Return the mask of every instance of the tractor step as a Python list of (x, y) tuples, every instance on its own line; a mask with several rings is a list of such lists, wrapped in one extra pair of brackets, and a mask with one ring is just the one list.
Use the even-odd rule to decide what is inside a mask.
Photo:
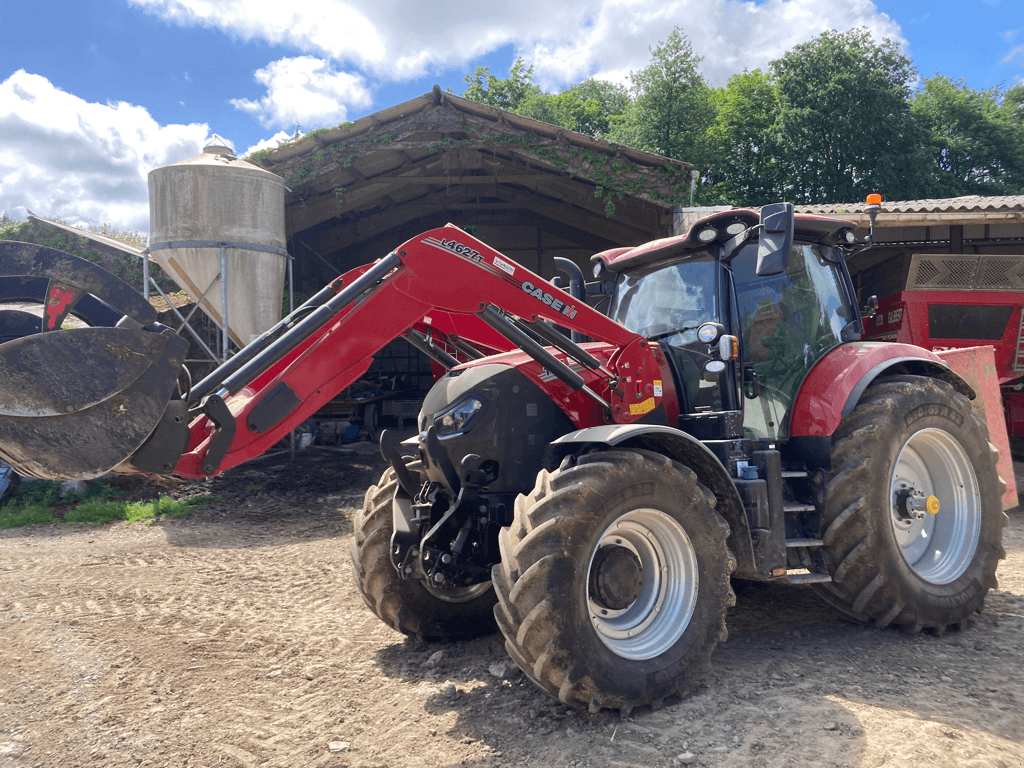
[(816, 511), (816, 507), (812, 504), (790, 503), (792, 504), (784, 504), (783, 509), (785, 513), (799, 513), (812, 512)]
[(819, 539), (807, 538), (791, 538), (786, 540), (786, 548), (807, 547), (818, 547), (823, 546), (823, 541)]
[(790, 585), (803, 585), (817, 583), (827, 583), (832, 581), (832, 577), (827, 574), (807, 572), (800, 572), (796, 573), (789, 573), (784, 576), (774, 580), (773, 583), (778, 583)]
[(784, 479), (795, 479), (804, 478), (808, 477), (808, 472), (804, 470), (783, 470), (781, 474)]

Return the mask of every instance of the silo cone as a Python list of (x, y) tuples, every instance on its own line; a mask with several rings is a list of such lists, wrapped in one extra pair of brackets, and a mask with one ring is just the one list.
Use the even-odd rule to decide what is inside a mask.
[[(151, 226), (150, 245), (175, 241), (233, 242), (285, 248), (284, 180), (278, 176), (234, 157), (226, 146), (207, 146), (201, 155), (149, 172)], [(230, 338), (241, 348), (280, 320), (287, 258), (282, 254), (235, 247), (227, 249), (228, 325)], [(222, 290), (219, 282), (208, 291), (221, 269), (221, 248), (200, 247), (155, 249), (151, 255), (195, 302), (206, 293), (200, 308), (222, 328)]]

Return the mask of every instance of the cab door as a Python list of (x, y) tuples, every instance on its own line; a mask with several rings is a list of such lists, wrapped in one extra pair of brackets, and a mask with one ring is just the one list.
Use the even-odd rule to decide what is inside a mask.
[(744, 411), (743, 423), (745, 436), (752, 439), (784, 439), (788, 437), (789, 415), (793, 401), (806, 374), (817, 361), (843, 340), (843, 330), (855, 321), (856, 313), (841, 274), (838, 254), (829, 247), (806, 243), (794, 243), (790, 250), (786, 269), (778, 274), (763, 277), (755, 274), (757, 247), (753, 244), (745, 246), (731, 262), (743, 367)]

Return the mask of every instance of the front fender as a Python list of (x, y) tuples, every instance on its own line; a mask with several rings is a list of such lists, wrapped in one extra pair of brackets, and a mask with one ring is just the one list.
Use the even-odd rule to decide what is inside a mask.
[(791, 437), (829, 437), (834, 433), (843, 417), (852, 412), (864, 391), (875, 379), (884, 374), (906, 374), (928, 376), (945, 380), (970, 399), (976, 397), (973, 388), (940, 357), (931, 351), (909, 344), (885, 342), (852, 342), (835, 348), (818, 361), (804, 379), (793, 405), (789, 433)]

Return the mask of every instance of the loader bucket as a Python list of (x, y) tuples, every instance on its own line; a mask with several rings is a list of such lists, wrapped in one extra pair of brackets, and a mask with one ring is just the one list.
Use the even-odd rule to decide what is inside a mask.
[(119, 465), (141, 446), (157, 426), (172, 396), (188, 343), (176, 334), (119, 328), (81, 328), (36, 334), (0, 345), (0, 456), (20, 474), (51, 480), (93, 479)]
[[(0, 242), (0, 302), (25, 302), (41, 305), (40, 316), (9, 306), (0, 311), (0, 431), (0, 455), (18, 474), (53, 480), (75, 480), (95, 478), (123, 463), (143, 444), (160, 422), (174, 393), (188, 346), (187, 340), (153, 323), (157, 315), (147, 301), (122, 281), (88, 261), (45, 247), (24, 243)], [(65, 328), (64, 320), (71, 313), (95, 327)]]

